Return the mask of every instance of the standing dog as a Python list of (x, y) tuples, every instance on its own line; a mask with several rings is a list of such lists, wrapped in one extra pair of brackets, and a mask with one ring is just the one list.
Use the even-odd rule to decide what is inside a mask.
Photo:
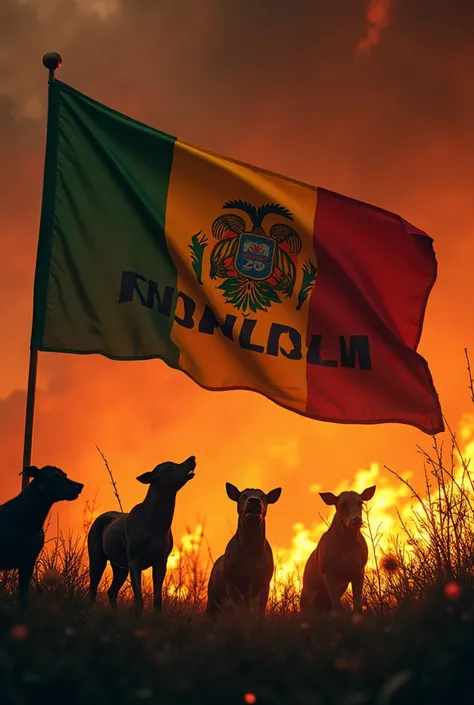
[(366, 489), (360, 494), (353, 491), (345, 491), (337, 496), (329, 492), (319, 494), (327, 505), (335, 505), (336, 512), (329, 528), (322, 536), (317, 547), (309, 557), (304, 570), (300, 607), (303, 614), (319, 611), (341, 611), (341, 599), (351, 582), (352, 588), (354, 612), (360, 612), (363, 582), (368, 555), (367, 544), (360, 531), (363, 524), (362, 513), (363, 502), (371, 500), (377, 487), (373, 486)]
[(266, 514), (268, 505), (277, 502), (281, 494), (281, 488), (274, 489), (267, 494), (259, 489), (246, 489), (241, 492), (233, 484), (225, 483), (228, 497), (237, 503), (238, 519), (237, 531), (228, 543), (224, 555), (217, 559), (211, 572), (208, 588), (207, 614), (213, 615), (223, 608), (226, 602), (248, 606), (254, 604), (259, 612), (264, 614), (274, 569), (273, 552), (266, 538)]
[(154, 609), (158, 611), (162, 609), (162, 588), (166, 572), (167, 561), (173, 546), (173, 538), (171, 528), (174, 513), (177, 492), (193, 477), (196, 464), (195, 457), (191, 456), (182, 463), (166, 462), (157, 465), (152, 471), (144, 473), (136, 478), (139, 482), (150, 485), (144, 501), (134, 506), (130, 513), (111, 511), (102, 514), (95, 519), (88, 534), (88, 549), (90, 569), (90, 600), (95, 602), (99, 584), (108, 560), (112, 565), (113, 579), (108, 591), (109, 603), (112, 608), (116, 607), (118, 594), (130, 571), (135, 606), (140, 612), (143, 608), (143, 600), (141, 582), (142, 570), (152, 567), (154, 599)]
[(24, 469), (23, 473), (32, 480), (17, 496), (0, 506), (0, 570), (11, 570), (18, 569), (20, 606), (23, 611), (28, 603), (29, 586), (37, 558), (44, 545), (44, 524), (53, 504), (61, 500), (71, 501), (76, 500), (85, 485), (69, 479), (64, 471), (54, 466), (46, 466), (40, 469), (35, 466), (31, 466)]

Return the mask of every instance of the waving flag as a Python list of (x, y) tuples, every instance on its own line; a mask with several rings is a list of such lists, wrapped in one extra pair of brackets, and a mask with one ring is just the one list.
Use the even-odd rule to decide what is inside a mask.
[(202, 387), (212, 390), (246, 389), (259, 392), (280, 405), (311, 418), (342, 423), (408, 423), (430, 434), (443, 430), (441, 410), (426, 361), (416, 352), (428, 298), (436, 278), (436, 262), (431, 238), (396, 215), (346, 197), (205, 151), (129, 118), (89, 98), (61, 82), (53, 81), (50, 86), (44, 192), (35, 285), (32, 347), (42, 351), (104, 355), (119, 360), (163, 359), (170, 367), (183, 371)]

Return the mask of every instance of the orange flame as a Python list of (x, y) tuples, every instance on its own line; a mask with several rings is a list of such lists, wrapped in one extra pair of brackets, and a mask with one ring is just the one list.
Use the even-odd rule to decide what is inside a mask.
[[(429, 533), (416, 518), (428, 510), (429, 500), (432, 505), (442, 498), (440, 489), (430, 490), (430, 499), (413, 497), (410, 488), (395, 477), (380, 474), (380, 464), (372, 463), (368, 469), (359, 469), (353, 478), (342, 481), (334, 490), (336, 494), (349, 488), (362, 492), (364, 488), (375, 484), (377, 489), (373, 499), (367, 504), (365, 526), (363, 531), (369, 546), (368, 570), (386, 566), (387, 573), (397, 569), (396, 560), (390, 557), (391, 548), (395, 539), (408, 558), (413, 551), (412, 540), (429, 540)], [(276, 599), (282, 598), (289, 585), (296, 593), (300, 593), (304, 565), (330, 522), (330, 516), (327, 521), (317, 521), (309, 528), (299, 521), (293, 524), (294, 535), (290, 547), (274, 547), (275, 567), (271, 588)], [(456, 464), (453, 470), (452, 478), (445, 487), (448, 491), (474, 493), (473, 480), (467, 468), (474, 455), (474, 415), (466, 415), (462, 420), (459, 435), (465, 447), (455, 453)], [(173, 550), (168, 563), (169, 570), (176, 569), (183, 555), (198, 555), (203, 534), (203, 526), (198, 524), (194, 531), (190, 531), (182, 537), (180, 547)], [(187, 595), (187, 588), (181, 585), (175, 592), (180, 596)], [(409, 482), (414, 475), (411, 471), (399, 476)], [(317, 485), (310, 485), (309, 491), (316, 494), (321, 488)], [(167, 594), (174, 594), (174, 588), (170, 587)]]
[[(399, 475), (381, 473), (381, 466), (375, 462), (366, 469), (359, 469), (352, 478), (347, 478), (332, 489), (336, 495), (349, 488), (359, 492), (372, 485), (377, 487), (374, 497), (366, 505), (363, 531), (369, 547), (368, 571), (381, 569), (386, 574), (398, 572), (400, 555), (405, 562), (413, 560), (420, 545), (429, 547), (432, 540), (433, 521), (445, 522), (443, 505), (448, 499), (453, 525), (458, 524), (467, 508), (474, 504), (474, 479), (468, 468), (474, 456), (474, 414), (462, 417), (458, 434), (462, 447), (454, 443), (453, 466), (443, 470), (443, 483), (437, 482), (437, 462), (426, 457), (425, 461), (434, 465), (426, 471), (426, 495), (418, 491), (413, 495), (412, 485), (414, 473), (409, 471)], [(180, 601), (189, 598), (197, 604), (205, 599), (211, 558), (202, 555), (206, 539), (203, 524), (198, 523), (194, 529), (188, 528), (174, 547), (168, 559), (164, 590), (169, 597)], [(270, 536), (275, 560), (275, 570), (271, 585), (272, 600), (283, 603), (286, 597), (297, 598), (301, 591), (304, 566), (328, 526), (335, 508), (326, 508), (327, 516), (307, 527), (301, 522), (294, 522), (292, 544), (286, 547), (275, 545)], [(98, 514), (93, 504), (87, 504), (84, 516), (84, 528), (89, 527)], [(454, 599), (461, 593), (455, 581), (447, 581), (446, 599)], [(317, 494), (322, 488), (315, 483), (308, 486), (308, 493)], [(151, 569), (144, 571), (144, 580), (150, 584), (152, 577)], [(44, 583), (55, 584), (55, 576), (46, 574)], [(433, 511), (442, 518), (433, 517)], [(396, 555), (392, 550), (396, 543)], [(110, 569), (106, 573), (110, 580)]]

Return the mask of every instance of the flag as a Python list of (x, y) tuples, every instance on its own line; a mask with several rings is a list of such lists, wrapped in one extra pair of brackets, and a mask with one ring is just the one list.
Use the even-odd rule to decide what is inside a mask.
[(427, 362), (416, 352), (428, 298), (436, 278), (437, 266), (431, 238), (398, 216), (355, 200), (200, 149), (112, 110), (57, 80), (50, 85), (43, 201), (35, 281), (32, 347), (42, 351), (82, 354), (100, 354), (116, 360), (162, 359), (169, 367), (183, 371), (205, 390), (251, 389), (290, 410), (315, 419), (343, 423), (406, 423), (431, 434), (443, 430), (441, 410)]

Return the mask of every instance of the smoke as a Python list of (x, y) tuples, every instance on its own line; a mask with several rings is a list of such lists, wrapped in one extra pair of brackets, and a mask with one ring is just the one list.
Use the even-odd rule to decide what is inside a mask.
[(355, 52), (357, 57), (369, 54), (373, 46), (379, 43), (380, 35), (381, 31), (389, 27), (391, 23), (392, 13), (394, 4), (394, 0), (369, 0), (366, 12), (366, 17), (368, 21), (368, 25), (365, 36), (360, 39)]
[[(194, 144), (380, 205), (399, 213), (434, 236), (440, 274), (429, 303), (420, 352), (428, 358), (447, 418), (454, 424), (468, 405), (463, 347), (474, 350), (474, 334), (468, 320), (474, 221), (471, 168), (474, 158), (472, 122), (474, 94), (467, 70), (474, 58), (469, 28), (474, 20), (473, 0), (458, 0), (456, 14), (448, 0), (432, 0), (428, 23), (424, 3), (398, 3), (396, 26), (393, 20), (394, 2), (371, 2), (366, 12), (370, 38), (361, 39), (362, 53), (370, 51), (392, 19), (391, 40), (381, 61), (355, 62), (353, 49), (364, 32), (359, 2), (299, 0), (297, 13), (287, 0), (180, 0), (73, 0), (0, 0), (0, 149), (3, 180), (0, 192), (0, 299), (0, 327), (3, 333), (0, 362), (0, 503), (15, 494), (20, 482), (33, 282), (43, 174), (47, 75), (40, 60), (45, 51), (60, 51), (64, 61), (58, 78), (101, 102)], [(98, 357), (40, 354), (33, 451), (35, 464), (55, 463), (86, 486), (80, 500), (58, 506), (69, 526), (81, 526), (83, 502), (96, 498), (102, 512), (117, 506), (96, 442), (108, 458), (126, 510), (144, 497), (136, 476), (161, 461), (196, 454), (199, 473), (180, 495), (177, 507), (177, 536), (182, 522), (204, 518), (214, 555), (235, 524), (235, 506), (225, 496), (225, 481), (242, 486), (283, 487), (283, 495), (270, 516), (272, 537), (281, 546), (291, 540), (294, 520), (311, 526), (319, 510), (307, 487), (316, 482), (329, 491), (375, 459), (395, 468), (413, 467), (416, 442), (426, 443), (416, 430), (393, 425), (368, 427), (321, 424), (288, 413), (259, 396), (240, 392), (207, 393), (161, 362), (117, 363)]]

